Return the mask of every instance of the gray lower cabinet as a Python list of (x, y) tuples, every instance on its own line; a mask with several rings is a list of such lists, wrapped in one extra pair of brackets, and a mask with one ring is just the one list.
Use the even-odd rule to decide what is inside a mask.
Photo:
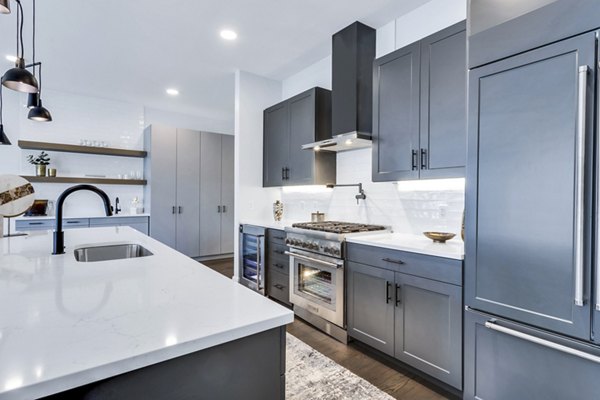
[(273, 229), (268, 229), (266, 233), (266, 260), (265, 264), (267, 284), (266, 289), (266, 295), (277, 300), (282, 303), (291, 306), (289, 299), (290, 286), (289, 285), (289, 256), (284, 253), (288, 248), (285, 244), (285, 231)]
[[(460, 261), (351, 244), (348, 251), (350, 260), (347, 264), (347, 328), (350, 336), (407, 364), (457, 389), (462, 389), (462, 288), (458, 283), (463, 271), (456, 267)], [(370, 260), (378, 266), (364, 264), (351, 259)], [(428, 278), (417, 275), (420, 267)]]
[[(82, 218), (65, 218), (63, 221), (63, 229), (71, 229), (93, 227), (129, 226), (147, 235), (148, 233), (149, 217), (145, 216), (133, 216), (129, 217), (104, 217)], [(34, 217), (29, 217), (26, 219), (19, 219), (15, 221), (16, 230), (21, 232), (34, 231), (51, 230), (55, 229), (55, 219), (37, 219)]]
[[(569, 353), (569, 350), (581, 351), (591, 355), (600, 356), (598, 348), (569, 339), (537, 330), (481, 313), (468, 311), (465, 315), (465, 375), (464, 400), (513, 400), (517, 399), (538, 400), (570, 400), (597, 399), (600, 392), (600, 364)], [(547, 344), (564, 346), (561, 348), (551, 347)], [(498, 327), (504, 331), (498, 331), (493, 327)]]
[(263, 164), (263, 187), (270, 187), (335, 183), (336, 171), (336, 158), (335, 153), (325, 152), (317, 152), (310, 150), (302, 150), (302, 145), (331, 137), (331, 91), (316, 87), (269, 108), (264, 111)]
[(466, 159), (466, 80), (467, 76), (466, 59), (466, 23), (461, 22), (374, 61), (373, 159), (372, 176), (374, 182), (438, 178), (464, 177)]
[(145, 162), (145, 168), (148, 184), (145, 188), (145, 196), (151, 216), (150, 236), (191, 257), (211, 256), (232, 253), (234, 236), (233, 215), (234, 208), (233, 159), (234, 137), (227, 135), (172, 128), (159, 125), (152, 125), (145, 130), (145, 149), (149, 152)]

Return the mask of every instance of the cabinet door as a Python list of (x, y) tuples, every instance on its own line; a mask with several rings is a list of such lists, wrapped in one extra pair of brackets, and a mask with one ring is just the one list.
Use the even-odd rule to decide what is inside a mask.
[(473, 400), (513, 400), (517, 399), (538, 400), (569, 400), (598, 399), (600, 391), (600, 363), (580, 357), (587, 356), (597, 359), (600, 355), (598, 348), (559, 336), (536, 330), (492, 316), (474, 312), (465, 312), (465, 378), (464, 399)]
[(221, 193), (221, 183), (222, 179), (221, 162), (221, 135), (212, 133), (202, 132), (201, 139), (201, 184), (200, 207), (201, 212), (200, 221), (200, 255), (205, 256), (221, 254), (221, 218), (222, 214)]
[(234, 253), (234, 237), (236, 233), (234, 222), (234, 136), (230, 135), (221, 135), (222, 141), (221, 176), (221, 201), (222, 205), (221, 226), (221, 254)]
[(466, 35), (465, 22), (461, 22), (421, 41), (421, 101), (420, 148), (419, 161), (421, 169), (419, 178), (444, 178), (463, 177), (466, 160), (466, 143), (467, 137), (466, 114), (466, 79), (467, 75), (466, 60)]
[(286, 179), (286, 185), (304, 185), (313, 183), (314, 175), (314, 170), (315, 152), (308, 150), (302, 150), (301, 146), (315, 140), (315, 93), (311, 90), (289, 100), (290, 142), (288, 167), (289, 169), (289, 179)]
[(290, 141), (289, 130), (289, 121), (288, 114), (289, 110), (287, 102), (283, 102), (264, 111), (263, 158), (263, 187), (283, 186), (285, 173), (284, 168), (286, 168), (289, 156)]
[(150, 236), (172, 248), (176, 249), (176, 216), (175, 212), (177, 204), (176, 196), (177, 192), (177, 132), (175, 128), (168, 128), (163, 126), (153, 125), (146, 132), (145, 140), (148, 145), (149, 154), (146, 160), (146, 172), (149, 176), (150, 204), (151, 209)]
[[(590, 337), (590, 282), (591, 161), (593, 122), (593, 98), (595, 74), (595, 33), (590, 33), (470, 71), (469, 150), (467, 204), (466, 258), (466, 303), (474, 308), (550, 330), (585, 339)], [(588, 121), (578, 121), (586, 110)], [(579, 89), (587, 78), (587, 87)]]
[(353, 262), (347, 262), (347, 330), (349, 335), (389, 355), (394, 355), (394, 286), (394, 272)]
[(395, 342), (395, 357), (404, 362), (460, 390), (462, 386), (462, 287), (404, 274), (396, 273)]
[(192, 257), (198, 257), (200, 254), (200, 210), (198, 205), (200, 198), (200, 132), (188, 130), (178, 129), (177, 136), (177, 250), (186, 255)]
[(420, 45), (416, 43), (376, 60), (374, 67), (374, 104), (373, 127), (373, 165), (372, 169), (373, 181), (391, 181), (411, 179), (417, 179), (419, 175), (417, 159), (419, 147), (419, 133)]

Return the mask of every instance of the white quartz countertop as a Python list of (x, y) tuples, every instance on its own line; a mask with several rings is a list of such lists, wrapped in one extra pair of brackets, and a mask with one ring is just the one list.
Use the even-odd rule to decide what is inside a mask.
[[(51, 255), (52, 233), (45, 231), (22, 237), (0, 239), (0, 399), (36, 398), (65, 390), (281, 326), (293, 322), (293, 312), (129, 227), (79, 229), (65, 231), (66, 255)], [(73, 252), (74, 248), (119, 243), (138, 243), (153, 252), (153, 256), (123, 260), (87, 263), (76, 262)]]
[[(87, 215), (64, 216), (65, 219), (82, 219), (87, 218), (91, 219), (102, 218), (119, 218), (142, 217), (150, 217), (150, 214), (132, 214), (120, 213), (112, 216), (98, 215), (93, 216)], [(57, 217), (53, 216), (20, 216), (14, 219), (18, 220), (53, 220)]]
[(267, 220), (255, 220), (249, 219), (247, 220), (241, 220), (239, 224), (249, 225), (253, 225), (273, 229), (283, 230), (287, 227), (291, 227), (293, 223), (299, 222), (301, 221), (291, 221), (287, 220), (279, 221), (274, 221), (273, 219)]
[(464, 244), (459, 235), (445, 243), (436, 243), (422, 235), (416, 235), (397, 233), (388, 233), (384, 234), (352, 235), (347, 238), (347, 242), (403, 251), (459, 260), (464, 260)]

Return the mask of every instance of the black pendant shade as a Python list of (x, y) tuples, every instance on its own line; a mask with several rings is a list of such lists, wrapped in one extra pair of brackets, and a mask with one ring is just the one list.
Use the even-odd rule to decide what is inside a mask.
[(17, 60), (15, 67), (7, 71), (3, 76), (1, 82), (4, 87), (20, 92), (31, 93), (38, 93), (38, 82), (34, 75), (25, 68), (24, 61), (22, 58)]
[(36, 107), (40, 100), (40, 97), (39, 92), (35, 92), (37, 93), (30, 93), (28, 94), (27, 107), (29, 109)]
[(11, 143), (4, 131), (4, 128), (2, 124), (0, 124), (0, 145), (11, 145)]
[(32, 108), (31, 109), (28, 114), (28, 119), (35, 121), (42, 122), (48, 122), (52, 121), (52, 117), (50, 113), (46, 108), (42, 106), (42, 102), (40, 98), (37, 106), (36, 106)]
[(9, 14), (11, 13), (10, 6), (10, 0), (0, 0), (0, 13), (3, 14)]

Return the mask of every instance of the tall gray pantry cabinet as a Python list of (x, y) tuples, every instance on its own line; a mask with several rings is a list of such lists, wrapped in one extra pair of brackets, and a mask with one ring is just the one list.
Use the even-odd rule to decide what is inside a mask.
[(233, 222), (233, 137), (207, 132), (201, 132), (158, 125), (152, 125), (145, 129), (145, 147), (149, 154), (144, 163), (148, 182), (145, 190), (145, 196), (151, 216), (150, 223), (150, 236), (191, 257), (201, 257), (233, 253)]
[[(598, 233), (599, 192), (597, 118), (598, 31), (590, 30), (591, 15), (596, 15), (595, 29), (599, 28), (600, 3), (584, 0), (576, 2), (563, 0), (511, 2), (472, 0), (470, 4), (468, 145), (466, 213), (465, 298), (465, 399), (499, 400), (526, 399), (543, 400), (597, 399), (600, 392), (600, 307), (600, 273)], [(549, 21), (570, 21), (556, 30)]]

